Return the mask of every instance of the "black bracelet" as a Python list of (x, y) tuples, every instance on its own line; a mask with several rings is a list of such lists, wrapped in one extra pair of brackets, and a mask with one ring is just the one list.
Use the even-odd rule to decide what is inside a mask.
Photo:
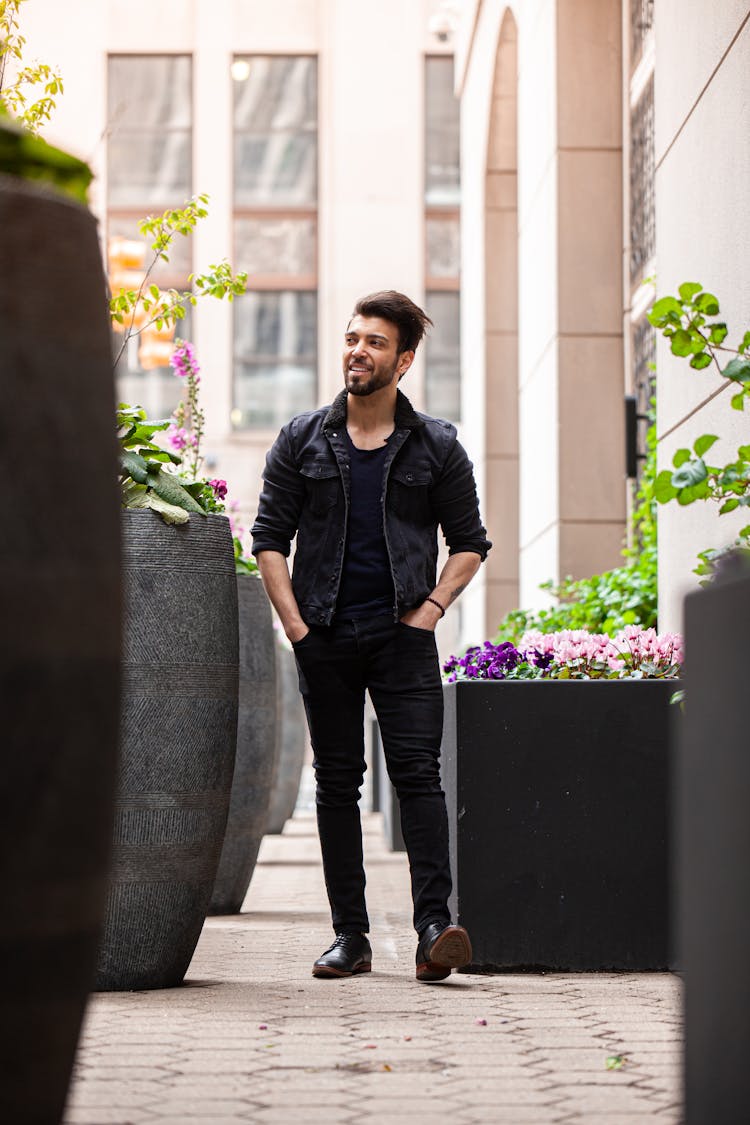
[(424, 599), (431, 603), (439, 608), (441, 612), (441, 617), (444, 617), (446, 611), (442, 604), (432, 597), (428, 596)]

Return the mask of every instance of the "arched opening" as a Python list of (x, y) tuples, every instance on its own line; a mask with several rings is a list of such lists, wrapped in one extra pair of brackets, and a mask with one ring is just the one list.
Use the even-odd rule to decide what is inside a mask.
[(501, 617), (518, 606), (519, 587), (518, 304), (517, 111), (517, 24), (509, 8), (503, 16), (495, 64), (489, 127), (485, 191), (485, 318), (486, 395), (485, 431), (487, 524), (493, 531), (494, 547), (487, 560), (486, 589), (486, 626), (491, 637)]

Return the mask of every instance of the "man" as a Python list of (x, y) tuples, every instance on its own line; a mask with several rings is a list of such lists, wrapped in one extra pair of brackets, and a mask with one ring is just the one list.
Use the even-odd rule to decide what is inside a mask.
[[(410, 864), (415, 929), (418, 935), (416, 979), (426, 982), (441, 980), (471, 960), (471, 944), (465, 928), (451, 924), (447, 903), (451, 888), (446, 807), (439, 774), (443, 697), (433, 628), (474, 575), (490, 547), (479, 514), (472, 468), (451, 424), (415, 412), (397, 385), (411, 365), (430, 318), (403, 294), (387, 290), (359, 300), (346, 330), (343, 357), (344, 389), (330, 406), (296, 417), (283, 428), (268, 455), (252, 542), (264, 585), (295, 651), (314, 755), (317, 817), (325, 877), (336, 941), (312, 966), (315, 977), (345, 977), (372, 969), (358, 800), (365, 770), (363, 722), (366, 689), (377, 713), (388, 771), (400, 801), (402, 829)], [(451, 554), (436, 582), (437, 525), (441, 526)], [(295, 534), (297, 540), (292, 579), (286, 563)]]

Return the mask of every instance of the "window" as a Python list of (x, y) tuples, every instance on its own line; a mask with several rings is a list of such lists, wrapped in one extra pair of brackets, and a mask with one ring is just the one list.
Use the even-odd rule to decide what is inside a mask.
[(234, 377), (232, 422), (235, 429), (277, 428), (291, 415), (315, 406), (317, 391), (317, 59), (306, 56), (245, 56), (235, 58), (232, 67), (234, 88), (234, 236), (236, 265), (250, 274), (251, 290), (234, 302)]
[[(118, 239), (127, 240), (132, 259), (133, 276), (126, 280), (130, 288), (138, 274), (138, 242), (142, 245), (141, 259), (147, 268), (153, 256), (138, 230), (139, 219), (182, 205), (192, 195), (192, 62), (189, 56), (145, 55), (113, 55), (108, 58), (107, 147), (107, 236), (110, 249)], [(176, 405), (181, 389), (170, 373), (166, 348), (162, 361), (145, 377), (149, 362), (146, 341), (133, 336), (117, 366), (118, 392), (125, 401), (141, 403), (154, 418), (168, 415)], [(190, 240), (176, 240), (168, 263), (159, 260), (148, 279), (163, 288), (187, 289), (192, 266)], [(190, 312), (181, 324), (179, 333), (188, 339), (190, 335)]]
[(425, 137), (425, 239), (426, 248), (425, 283), (427, 309), (434, 323), (426, 344), (426, 409), (430, 414), (455, 421), (460, 418), (460, 199), (459, 104), (453, 93), (453, 60), (451, 56), (433, 56), (426, 59), (425, 78), (426, 94)]

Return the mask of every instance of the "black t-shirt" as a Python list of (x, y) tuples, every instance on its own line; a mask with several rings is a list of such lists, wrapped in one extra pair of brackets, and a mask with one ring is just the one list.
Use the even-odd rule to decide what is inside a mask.
[(387, 438), (383, 446), (372, 450), (362, 450), (354, 446), (347, 432), (346, 436), (350, 460), (350, 508), (346, 543), (341, 581), (337, 600), (336, 615), (339, 619), (356, 619), (391, 612), (394, 604), (394, 590), (384, 532), (382, 495), (384, 484), (384, 465), (387, 448)]

